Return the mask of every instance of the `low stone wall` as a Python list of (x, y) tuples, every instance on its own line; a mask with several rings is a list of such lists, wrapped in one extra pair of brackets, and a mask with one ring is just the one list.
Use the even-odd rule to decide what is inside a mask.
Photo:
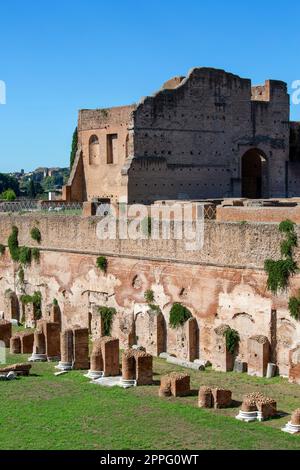
[(250, 207), (241, 207), (231, 206), (229, 207), (217, 206), (216, 211), (216, 220), (220, 222), (242, 222), (240, 221), (267, 223), (269, 222), (274, 223), (279, 223), (284, 220), (289, 219), (293, 221), (297, 224), (300, 224), (300, 205), (293, 207), (256, 207), (258, 206)]

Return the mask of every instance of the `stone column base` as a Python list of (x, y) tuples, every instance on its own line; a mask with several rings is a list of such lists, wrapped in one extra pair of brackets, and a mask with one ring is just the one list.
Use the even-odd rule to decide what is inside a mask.
[(28, 358), (28, 361), (31, 362), (46, 362), (47, 360), (47, 355), (45, 354), (41, 354), (33, 353), (31, 357)]
[(293, 434), (295, 434), (300, 433), (300, 425), (294, 425), (290, 422), (288, 422), (281, 430), (288, 433)]
[(238, 416), (237, 414), (236, 419), (246, 422), (250, 422), (255, 421), (258, 419), (258, 415), (257, 417), (258, 412), (257, 411), (247, 412), (240, 410)]
[(137, 386), (137, 381), (135, 380), (127, 380), (122, 378), (121, 381), (121, 385), (123, 388), (127, 388), (135, 386)]
[(102, 371), (95, 371), (89, 370), (87, 374), (84, 374), (84, 376), (93, 380), (95, 380), (103, 377), (104, 376), (104, 372)]
[(62, 362), (60, 361), (56, 367), (55, 365), (55, 368), (63, 371), (66, 370), (72, 370), (73, 368), (73, 367), (72, 363)]

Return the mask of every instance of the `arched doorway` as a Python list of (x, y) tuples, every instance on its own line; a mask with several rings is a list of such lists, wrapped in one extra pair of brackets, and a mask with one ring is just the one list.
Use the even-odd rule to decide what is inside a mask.
[(267, 161), (265, 155), (261, 150), (257, 149), (250, 149), (242, 156), (242, 160), (241, 165), (242, 169), (241, 173), (242, 183), (242, 197), (253, 199), (259, 199), (257, 198), (267, 197), (266, 185), (267, 179)]

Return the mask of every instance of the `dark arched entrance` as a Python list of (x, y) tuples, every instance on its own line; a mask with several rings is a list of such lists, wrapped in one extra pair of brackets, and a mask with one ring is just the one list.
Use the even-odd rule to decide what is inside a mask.
[(250, 149), (242, 156), (242, 160), (241, 164), (242, 168), (241, 174), (242, 184), (242, 197), (253, 199), (267, 197), (266, 190), (266, 177), (267, 161), (265, 156), (263, 152), (258, 149)]

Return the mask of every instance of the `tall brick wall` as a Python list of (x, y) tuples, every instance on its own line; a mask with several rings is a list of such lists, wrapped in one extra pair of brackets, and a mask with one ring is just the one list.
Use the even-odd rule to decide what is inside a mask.
[[(25, 269), (26, 293), (31, 294), (37, 290), (42, 291), (42, 311), (47, 314), (47, 307), (56, 297), (61, 310), (62, 330), (73, 328), (77, 325), (88, 329), (91, 313), (97, 304), (115, 308), (117, 312), (113, 320), (112, 334), (120, 339), (120, 345), (123, 349), (134, 331), (134, 316), (135, 306), (147, 307), (144, 296), (146, 290), (153, 289), (155, 301), (162, 311), (165, 324), (165, 345), (179, 357), (188, 357), (178, 342), (179, 337), (169, 327), (169, 312), (174, 302), (180, 302), (190, 310), (198, 325), (197, 345), (193, 345), (193, 357), (211, 360), (214, 348), (213, 337), (214, 329), (222, 324), (227, 324), (239, 332), (241, 339), (239, 353), (241, 360), (247, 361), (247, 338), (259, 334), (266, 336), (275, 347), (280, 373), (288, 375), (289, 365), (289, 353), (297, 344), (300, 332), (299, 322), (293, 321), (288, 310), (288, 300), (291, 295), (296, 295), (300, 286), (300, 275), (292, 276), (289, 289), (274, 297), (266, 288), (266, 275), (263, 270), (263, 264), (266, 257), (278, 258), (280, 254), (279, 244), (281, 239), (277, 224), (248, 224), (211, 222), (206, 223), (204, 247), (202, 251), (187, 252), (178, 241), (99, 241), (96, 236), (96, 218), (68, 217), (51, 215), (39, 216), (39, 227), (42, 235), (40, 263), (33, 263)], [(19, 245), (31, 246), (30, 229), (36, 222), (36, 215), (0, 215), (0, 243), (5, 244), (13, 224), (19, 228)], [(16, 293), (19, 299), (23, 292), (18, 280), (17, 267), (11, 260), (7, 249), (5, 255), (0, 258), (0, 311), (6, 311), (5, 293), (9, 288)], [(96, 260), (100, 253), (107, 256), (108, 265), (107, 274), (96, 268)], [(137, 329), (140, 345), (147, 345), (149, 341), (154, 340), (156, 333), (141, 334), (141, 324)], [(299, 247), (294, 255), (299, 265)]]
[[(261, 86), (251, 86), (251, 81), (221, 70), (209, 68), (194, 68), (184, 77), (175, 77), (164, 84), (158, 92), (141, 100), (138, 104), (114, 108), (79, 111), (78, 137), (82, 160), (78, 160), (74, 173), (69, 182), (69, 197), (78, 198), (78, 181), (85, 178), (81, 196), (88, 200), (96, 198), (149, 203), (159, 199), (179, 199), (242, 196), (243, 182), (248, 176), (241, 162), (247, 151), (253, 150), (256, 156), (264, 161), (264, 169), (258, 174), (261, 197), (284, 197), (287, 193), (290, 130), (289, 117), (289, 97), (286, 84), (280, 81), (268, 80)], [(113, 163), (109, 163), (110, 147), (114, 153)], [(113, 136), (111, 145), (109, 136)], [(67, 185), (64, 196), (67, 197)]]

